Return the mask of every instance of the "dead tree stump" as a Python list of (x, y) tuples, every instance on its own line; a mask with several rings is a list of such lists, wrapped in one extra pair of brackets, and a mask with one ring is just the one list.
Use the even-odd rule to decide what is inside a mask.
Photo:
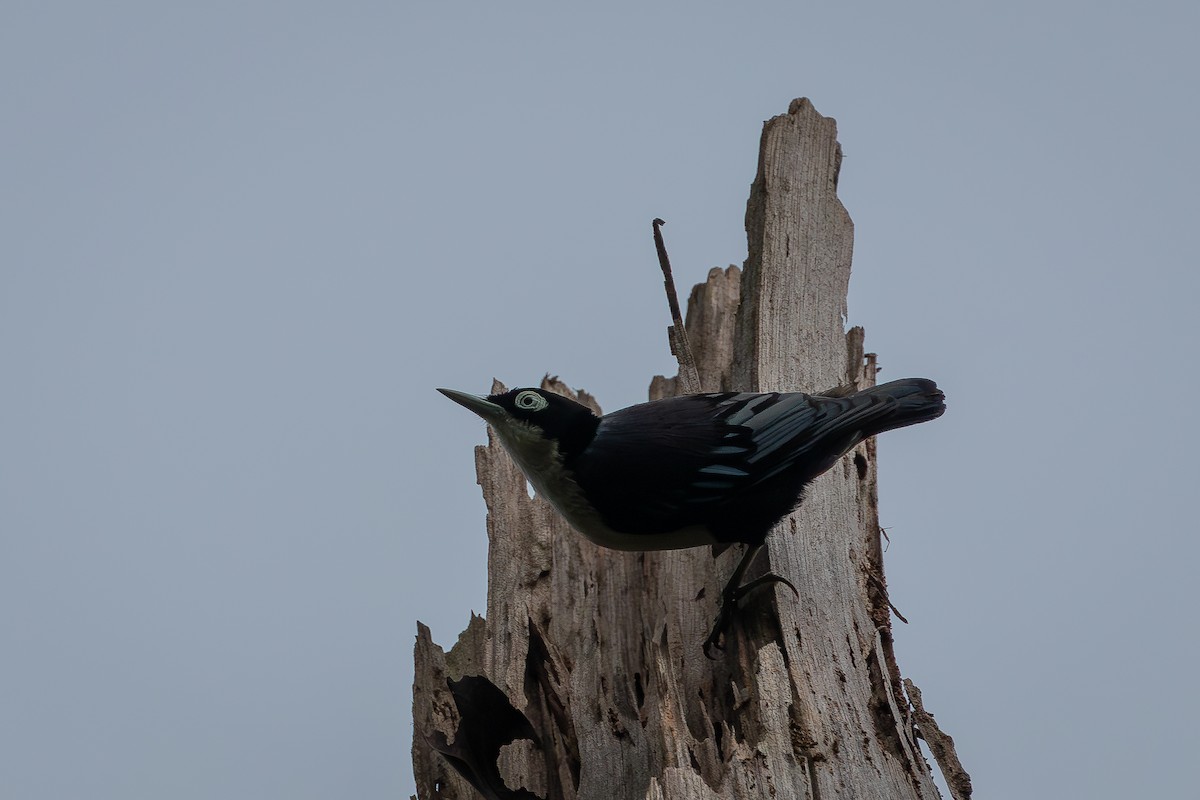
[[(456, 645), (445, 654), (419, 624), (415, 656), (413, 761), (420, 800), (451, 798), (599, 800), (658, 798), (902, 799), (939, 797), (915, 733), (933, 717), (914, 711), (893, 654), (876, 504), (875, 441), (866, 441), (811, 486), (798, 513), (783, 521), (768, 540), (771, 569), (791, 579), (802, 594), (798, 602), (788, 589), (764, 590), (742, 601), (745, 611), (727, 635), (724, 659), (707, 661), (700, 648), (716, 612), (720, 589), (737, 559), (736, 549), (715, 559), (707, 548), (643, 554), (603, 550), (574, 533), (544, 501), (529, 498), (524, 477), (489, 431), (489, 443), (476, 449), (476, 469), (488, 510), (489, 582), (486, 618), (474, 617)], [(689, 297), (687, 327), (704, 389), (812, 391), (874, 382), (874, 358), (864, 354), (862, 328), (844, 329), (854, 226), (835, 193), (841, 158), (835, 124), (802, 99), (765, 124), (746, 219), (750, 253), (744, 268), (714, 269)], [(674, 393), (676, 379), (658, 377), (651, 383), (652, 398)], [(543, 385), (597, 407), (594, 400), (549, 379)], [(970, 797), (969, 778), (962, 776), (950, 784), (955, 797)]]

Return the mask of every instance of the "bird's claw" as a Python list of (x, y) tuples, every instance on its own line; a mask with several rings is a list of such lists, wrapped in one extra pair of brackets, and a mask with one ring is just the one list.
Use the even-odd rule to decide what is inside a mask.
[(705, 656), (711, 660), (717, 660), (714, 651), (724, 651), (721, 641), (722, 635), (729, 624), (740, 600), (759, 587), (774, 583), (783, 583), (799, 598), (799, 593), (795, 586), (785, 577), (769, 572), (741, 586), (729, 586), (722, 594), (722, 603), (710, 634), (702, 645)]
[(773, 573), (769, 573), (753, 580), (736, 589), (733, 593), (734, 597), (738, 599), (745, 596), (755, 589), (761, 586), (773, 583), (781, 583), (787, 586), (793, 592), (797, 599), (800, 596), (797, 588), (785, 577)]
[(716, 652), (723, 652), (724, 648), (720, 642), (724, 630), (727, 626), (732, 615), (730, 610), (731, 606), (723, 602), (710, 634), (703, 644), (703, 651), (708, 660), (717, 660)]

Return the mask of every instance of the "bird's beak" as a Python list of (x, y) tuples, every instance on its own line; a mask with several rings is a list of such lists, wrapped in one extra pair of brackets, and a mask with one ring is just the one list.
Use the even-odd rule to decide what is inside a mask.
[(448, 398), (470, 410), (489, 422), (495, 422), (506, 416), (506, 412), (501, 406), (491, 402), (485, 398), (449, 389), (439, 388), (438, 391)]

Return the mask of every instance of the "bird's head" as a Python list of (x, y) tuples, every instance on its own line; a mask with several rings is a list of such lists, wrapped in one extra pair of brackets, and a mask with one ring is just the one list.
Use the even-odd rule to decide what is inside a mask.
[(545, 390), (533, 388), (519, 388), (503, 393), (482, 397), (447, 389), (437, 389), (446, 397), (476, 413), (491, 425), (507, 449), (514, 454), (534, 445), (534, 437), (554, 443), (562, 456), (567, 459), (583, 450), (594, 436), (599, 420), (587, 407), (568, 398)]

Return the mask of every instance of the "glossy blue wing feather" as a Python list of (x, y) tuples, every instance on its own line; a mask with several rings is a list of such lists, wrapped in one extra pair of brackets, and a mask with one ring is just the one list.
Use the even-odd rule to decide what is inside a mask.
[(856, 394), (836, 397), (790, 393), (729, 393), (686, 396), (637, 405), (603, 416), (583, 463), (577, 467), (577, 480), (599, 499), (597, 506), (611, 510), (608, 522), (614, 529), (650, 533), (710, 522), (714, 509), (760, 497), (772, 504), (797, 501), (801, 488), (869, 434), (893, 425), (898, 401), (883, 386)]

